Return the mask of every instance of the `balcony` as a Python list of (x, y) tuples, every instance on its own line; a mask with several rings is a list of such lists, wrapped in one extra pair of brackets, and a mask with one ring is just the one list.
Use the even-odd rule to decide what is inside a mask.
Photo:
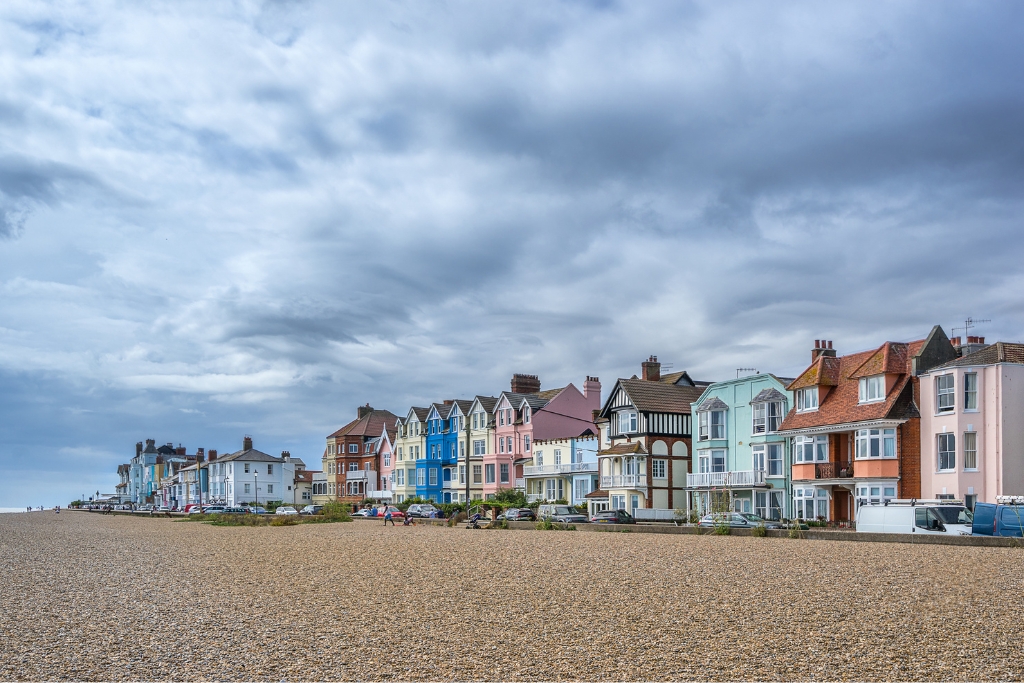
[(843, 461), (839, 462), (815, 463), (815, 479), (853, 478), (853, 463), (849, 461)]
[(526, 494), (526, 499), (528, 503), (539, 502), (544, 502), (544, 496), (541, 494)]
[(610, 488), (624, 488), (635, 489), (647, 487), (647, 475), (603, 475), (601, 478), (601, 487), (604, 491)]
[(355, 470), (346, 472), (345, 471), (346, 481), (349, 482), (364, 481), (376, 483), (377, 481), (377, 472), (372, 470)]
[(526, 485), (525, 478), (516, 478), (514, 488), (517, 489), (525, 489)]
[(597, 463), (591, 463), (582, 462), (578, 463), (554, 464), (550, 465), (530, 466), (524, 467), (524, 477), (530, 477), (549, 476), (566, 474), (581, 473), (596, 473), (598, 469)]
[(736, 488), (758, 486), (763, 486), (766, 481), (766, 472), (757, 470), (758, 471), (746, 471), (696, 473), (687, 475), (687, 488)]

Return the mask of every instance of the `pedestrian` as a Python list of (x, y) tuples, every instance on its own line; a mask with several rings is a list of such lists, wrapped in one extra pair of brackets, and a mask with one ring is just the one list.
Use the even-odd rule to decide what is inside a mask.
[(393, 527), (395, 526), (392, 513), (389, 508), (386, 508), (384, 514), (384, 526), (386, 527), (389, 521)]
[(403, 526), (407, 526), (411, 525), (411, 518), (412, 517), (407, 514), (403, 516)]

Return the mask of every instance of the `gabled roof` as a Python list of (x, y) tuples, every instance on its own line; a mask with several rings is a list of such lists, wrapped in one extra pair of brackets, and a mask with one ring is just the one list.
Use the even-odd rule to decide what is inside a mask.
[(697, 407), (697, 412), (720, 411), (728, 410), (728, 406), (721, 399), (716, 396), (713, 396), (700, 403)]
[[(524, 401), (535, 411), (545, 406), (550, 400), (541, 398), (539, 394), (528, 394), (516, 393), (509, 391), (502, 391), (491, 410), (492, 414), (495, 410), (503, 397), (508, 399), (509, 403), (518, 410), (522, 405)], [(551, 391), (561, 392), (561, 389)]]
[(692, 380), (687, 371), (681, 371), (662, 375), (659, 381), (668, 384), (684, 386), (691, 386), (706, 387), (713, 383), (709, 381)]
[(354, 420), (332, 434), (327, 438), (335, 438), (347, 436), (368, 437), (379, 436), (385, 424), (394, 422), (398, 417), (387, 410), (372, 410), (361, 418)]
[(750, 402), (751, 405), (758, 403), (785, 401), (787, 398), (784, 394), (773, 387), (769, 387), (760, 391)]
[(641, 441), (636, 441), (632, 442), (626, 442), (617, 444), (612, 446), (607, 449), (599, 451), (599, 455), (648, 455), (648, 452)]
[(403, 419), (403, 424), (410, 422), (415, 417), (416, 421), (425, 422), (429, 413), (429, 408), (421, 407), (411, 407), (404, 420)]
[(952, 367), (958, 367), (979, 365), (992, 365), (998, 363), (1005, 363), (1024, 364), (1024, 344), (1018, 343), (997, 342), (975, 352), (945, 363), (932, 369), (942, 369)]
[[(795, 407), (790, 410), (781, 426), (781, 431), (795, 430), (884, 419), (903, 420), (920, 416), (910, 387), (912, 358), (922, 350), (924, 339), (908, 343), (887, 342), (876, 349), (839, 357), (820, 357), (803, 373), (786, 388), (790, 390), (815, 385), (819, 382), (808, 382), (810, 370), (825, 367), (829, 369), (832, 388), (821, 401), (816, 411), (797, 413)], [(887, 394), (884, 401), (859, 404), (859, 376), (865, 367), (872, 374), (879, 374), (878, 369), (898, 370), (899, 376)], [(902, 361), (902, 367), (895, 365)]]
[[(269, 462), (278, 463), (283, 462), (283, 458), (272, 456), (263, 452), (253, 449), (241, 450), (225, 456), (220, 456), (212, 462), (217, 463), (228, 461), (265, 462)], [(194, 465), (183, 469), (191, 469), (195, 467)]]
[(701, 396), (704, 390), (704, 386), (692, 386), (642, 380), (634, 377), (629, 379), (619, 379), (606, 402), (606, 406), (602, 411), (602, 415), (606, 412), (617, 389), (621, 387), (626, 393), (635, 407), (639, 410), (645, 412), (655, 412), (689, 414), (691, 410), (691, 404)]
[(449, 419), (454, 415), (468, 415), (474, 401), (457, 399), (453, 401), (452, 406), (448, 406), (448, 412), (444, 416), (445, 419)]

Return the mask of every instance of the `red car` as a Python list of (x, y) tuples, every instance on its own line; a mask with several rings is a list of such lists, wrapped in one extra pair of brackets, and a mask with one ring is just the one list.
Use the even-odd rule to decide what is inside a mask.
[[(386, 509), (391, 512), (392, 519), (404, 519), (405, 515), (403, 512), (396, 507), (392, 506), (388, 506)], [(386, 511), (382, 508), (378, 510), (378, 517), (382, 518)]]

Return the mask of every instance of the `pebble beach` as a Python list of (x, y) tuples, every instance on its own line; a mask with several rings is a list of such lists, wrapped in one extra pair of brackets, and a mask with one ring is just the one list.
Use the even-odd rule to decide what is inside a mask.
[(843, 542), (745, 537), (454, 529), (433, 526), (385, 527), (374, 521), (287, 527), (220, 527), (161, 519), (50, 511), (0, 515), (0, 679), (7, 680), (752, 680), (1020, 680), (1024, 628), (1019, 613), (1024, 591), (1024, 549)]

